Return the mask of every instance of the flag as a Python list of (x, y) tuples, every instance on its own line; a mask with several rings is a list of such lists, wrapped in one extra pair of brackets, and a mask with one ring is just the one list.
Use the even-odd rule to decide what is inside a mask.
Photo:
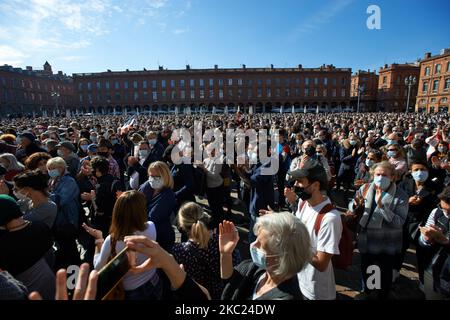
[(137, 118), (136, 116), (132, 116), (127, 120), (121, 128), (121, 131), (124, 132), (125, 130), (129, 130), (133, 125), (137, 124)]
[(429, 159), (432, 154), (436, 151), (436, 148), (438, 144), (442, 139), (442, 136), (439, 130), (437, 133), (432, 136), (427, 138), (425, 141), (429, 146), (427, 152), (427, 158)]

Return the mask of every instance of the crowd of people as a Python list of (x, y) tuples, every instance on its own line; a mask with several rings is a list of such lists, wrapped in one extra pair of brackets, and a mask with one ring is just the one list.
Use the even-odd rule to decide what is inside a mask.
[[(336, 300), (335, 268), (342, 268), (337, 261), (349, 249), (360, 254), (361, 299), (389, 299), (409, 248), (415, 248), (420, 288), (427, 299), (448, 299), (450, 295), (450, 166), (449, 160), (450, 124), (447, 114), (360, 113), (344, 114), (238, 114), (225, 115), (104, 116), (98, 117), (10, 119), (0, 121), (0, 299), (67, 299), (67, 288), (59, 288), (66, 278), (66, 268), (80, 266), (78, 281), (88, 283), (72, 292), (73, 299), (94, 299), (99, 270), (127, 246), (130, 250), (130, 270), (115, 288), (116, 298), (129, 300), (212, 299), (236, 300), (279, 299)], [(257, 143), (246, 137), (236, 142), (233, 157), (226, 146), (226, 129), (267, 131), (273, 138)], [(196, 123), (201, 123), (202, 134), (211, 129), (215, 135), (198, 143), (204, 156), (201, 162), (194, 159)], [(374, 265), (380, 269), (380, 282), (374, 286), (370, 281)], [(273, 174), (266, 174), (274, 155), (279, 169)], [(248, 230), (248, 238), (240, 239), (237, 226)], [(191, 136), (189, 142), (178, 130), (185, 129)], [(238, 207), (243, 209), (244, 217), (234, 213)], [(268, 150), (267, 157), (262, 157), (259, 149)], [(217, 133), (223, 137), (223, 143), (218, 145)]]

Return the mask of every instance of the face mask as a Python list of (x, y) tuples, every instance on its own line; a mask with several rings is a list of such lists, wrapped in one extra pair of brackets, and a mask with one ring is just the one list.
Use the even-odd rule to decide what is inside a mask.
[(396, 145), (397, 143), (397, 141), (395, 140), (388, 139), (386, 140), (388, 145)]
[(63, 154), (62, 150), (58, 149), (57, 151), (57, 155), (60, 157), (63, 157), (64, 156), (64, 152)]
[(311, 198), (312, 196), (313, 195), (307, 192), (306, 193), (306, 188), (300, 187), (295, 187), (295, 192), (299, 198), (305, 201)]
[(111, 141), (113, 145), (119, 144), (117, 143), (120, 142), (116, 139), (112, 139), (112, 141)]
[(88, 145), (80, 145), (81, 150), (85, 152), (87, 151), (88, 147)]
[(297, 145), (300, 145), (302, 142), (302, 140), (296, 140)]
[(253, 263), (257, 266), (262, 269), (266, 269), (267, 268), (266, 259), (266, 254), (261, 250), (257, 248), (252, 244), (250, 246), (250, 252)]
[(149, 151), (147, 150), (140, 150), (139, 153), (139, 157), (143, 159), (147, 158), (147, 157), (149, 153)]
[(107, 152), (98, 152), (96, 153), (100, 156), (104, 156), (102, 157), (108, 158), (109, 157), (109, 153)]
[(375, 175), (374, 180), (375, 185), (379, 187), (380, 189), (385, 190), (390, 186), (391, 182), (391, 180), (384, 176), (376, 176)]
[(374, 161), (370, 159), (366, 159), (365, 161), (365, 165), (370, 168), (372, 165), (373, 167)]
[(28, 198), (27, 196), (17, 191), (15, 191), (13, 192), (15, 197), (20, 200), (27, 200)]
[(155, 145), (157, 141), (156, 139), (149, 139), (148, 142), (150, 145)]
[(445, 147), (441, 146), (440, 147), (439, 145), (438, 150), (440, 153), (444, 153), (445, 151)]
[(388, 157), (391, 158), (395, 157), (397, 153), (396, 151), (388, 151), (387, 154)]
[(161, 178), (156, 178), (150, 177), (148, 181), (149, 181), (151, 188), (155, 190), (159, 190), (162, 189), (163, 185), (163, 180), (162, 182)]
[(425, 182), (428, 178), (428, 171), (425, 171), (420, 170), (412, 172), (412, 176), (415, 181), (420, 182)]
[(355, 140), (351, 140), (349, 141), (350, 145), (355, 146), (356, 145), (356, 141)]
[(90, 140), (95, 143), (96, 141), (97, 143), (97, 137), (95, 136), (90, 136)]
[(53, 170), (49, 170), (48, 173), (51, 178), (55, 178), (59, 176), (60, 174), (58, 169), (51, 169)]

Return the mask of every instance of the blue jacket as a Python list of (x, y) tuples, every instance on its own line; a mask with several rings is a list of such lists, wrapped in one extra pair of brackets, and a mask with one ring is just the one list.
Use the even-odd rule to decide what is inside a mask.
[(251, 215), (258, 217), (260, 209), (267, 209), (268, 205), (274, 208), (274, 179), (272, 175), (262, 175), (260, 170), (264, 167), (269, 168), (271, 163), (269, 160), (265, 163), (260, 165), (256, 165), (252, 168), (252, 172), (250, 174), (251, 189), (249, 211)]
[(73, 177), (72, 178), (68, 172), (63, 176), (62, 176), (55, 186), (54, 190), (50, 195), (50, 200), (56, 203), (58, 210), (57, 216), (55, 221), (55, 225), (62, 225), (69, 222), (77, 227), (79, 222), (80, 208), (80, 191), (78, 185)]
[(174, 165), (171, 171), (174, 181), (174, 190), (178, 204), (179, 205), (186, 201), (195, 201), (194, 190), (194, 184), (193, 186), (194, 181), (193, 166), (190, 164), (184, 164)]
[(175, 234), (171, 222), (171, 216), (176, 207), (175, 193), (171, 189), (167, 188), (163, 190), (154, 197), (154, 188), (153, 190), (147, 180), (139, 189), (145, 196), (147, 200), (148, 219), (155, 224), (157, 235), (157, 242), (166, 250), (170, 252), (175, 242)]

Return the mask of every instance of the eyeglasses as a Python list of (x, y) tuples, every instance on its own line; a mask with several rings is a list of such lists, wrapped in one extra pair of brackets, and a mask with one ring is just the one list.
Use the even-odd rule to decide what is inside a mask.
[(388, 149), (388, 151), (395, 151), (395, 152), (399, 150), (395, 149)]

